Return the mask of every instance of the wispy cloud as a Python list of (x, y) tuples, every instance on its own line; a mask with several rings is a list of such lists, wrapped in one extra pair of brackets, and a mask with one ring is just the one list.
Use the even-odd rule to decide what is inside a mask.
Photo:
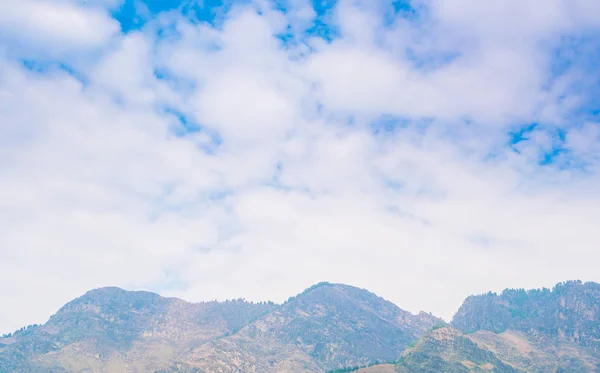
[(236, 298), (281, 300), (323, 279), (367, 287), (410, 311), (427, 310), (449, 319), (466, 295), (509, 287), (549, 286), (565, 279), (597, 280), (597, 228), (600, 224), (598, 98), (600, 80), (595, 65), (600, 25), (597, 0), (510, 1), (494, 4), (468, 0), (311, 2), (307, 1), (175, 2), (159, 8), (143, 2), (24, 1), (0, 12), (0, 82), (0, 292), (7, 306), (0, 309), (0, 330), (10, 331), (28, 323), (41, 322), (66, 301), (92, 287), (111, 285), (154, 290), (192, 300)]

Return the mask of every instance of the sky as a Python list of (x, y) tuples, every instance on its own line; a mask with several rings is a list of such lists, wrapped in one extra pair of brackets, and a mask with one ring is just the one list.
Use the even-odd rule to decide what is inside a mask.
[(65, 303), (93, 288), (112, 285), (132, 290), (148, 290), (193, 301), (240, 298), (281, 302), (322, 280), (364, 287), (412, 312), (424, 310), (449, 320), (467, 295), (512, 288), (550, 287), (564, 280), (600, 281), (600, 69), (600, 3), (596, 0), (401, 0), (243, 0), (22, 0), (0, 2), (0, 306), (0, 332), (10, 332), (28, 324), (43, 323)]

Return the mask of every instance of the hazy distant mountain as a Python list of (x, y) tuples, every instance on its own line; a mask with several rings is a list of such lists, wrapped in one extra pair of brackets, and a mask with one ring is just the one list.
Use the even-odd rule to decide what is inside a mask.
[(105, 288), (91, 291), (61, 308), (45, 325), (27, 328), (0, 340), (0, 372), (195, 372), (246, 373), (351, 371), (353, 366), (372, 366), (357, 371), (361, 373), (464, 372), (535, 373), (600, 372), (600, 285), (594, 283), (569, 282), (560, 284), (551, 290), (507, 290), (499, 295), (491, 293), (467, 298), (450, 325), (427, 313), (414, 315), (365, 290), (345, 285), (322, 283), (312, 287), (281, 305), (270, 303), (251, 303), (241, 300), (225, 302), (190, 303), (145, 292), (130, 292), (115, 288)]

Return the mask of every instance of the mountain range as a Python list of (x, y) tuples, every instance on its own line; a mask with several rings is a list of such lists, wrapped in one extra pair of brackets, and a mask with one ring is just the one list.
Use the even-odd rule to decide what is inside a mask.
[(600, 372), (600, 283), (569, 281), (548, 289), (535, 290), (513, 289), (468, 297), (449, 324), (425, 311), (414, 315), (366, 290), (342, 284), (320, 283), (283, 303), (233, 301), (192, 303), (147, 292), (132, 292), (112, 287), (93, 290), (65, 305), (43, 325), (34, 325), (0, 338), (0, 372), (62, 373), (67, 372), (120, 372), (189, 373), (351, 372), (367, 373), (448, 372)]

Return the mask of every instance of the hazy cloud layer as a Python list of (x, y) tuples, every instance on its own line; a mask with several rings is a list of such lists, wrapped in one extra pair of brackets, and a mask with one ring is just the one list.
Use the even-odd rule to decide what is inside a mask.
[(598, 228), (600, 224), (600, 166), (599, 86), (600, 3), (594, 0), (506, 1), (493, 3), (474, 0), (342, 1), (325, 6), (307, 1), (225, 3), (214, 9), (203, 9), (200, 3), (178, 1), (163, 9), (119, 1), (85, 2), (58, 0), (26, 0), (0, 6), (0, 296), (0, 332), (8, 332), (26, 324), (43, 322), (64, 303), (91, 288), (109, 285), (156, 291), (194, 301), (235, 298), (280, 301), (321, 280), (363, 286), (411, 311), (426, 310), (449, 319), (466, 295), (509, 287), (542, 287), (567, 279), (598, 280)]

